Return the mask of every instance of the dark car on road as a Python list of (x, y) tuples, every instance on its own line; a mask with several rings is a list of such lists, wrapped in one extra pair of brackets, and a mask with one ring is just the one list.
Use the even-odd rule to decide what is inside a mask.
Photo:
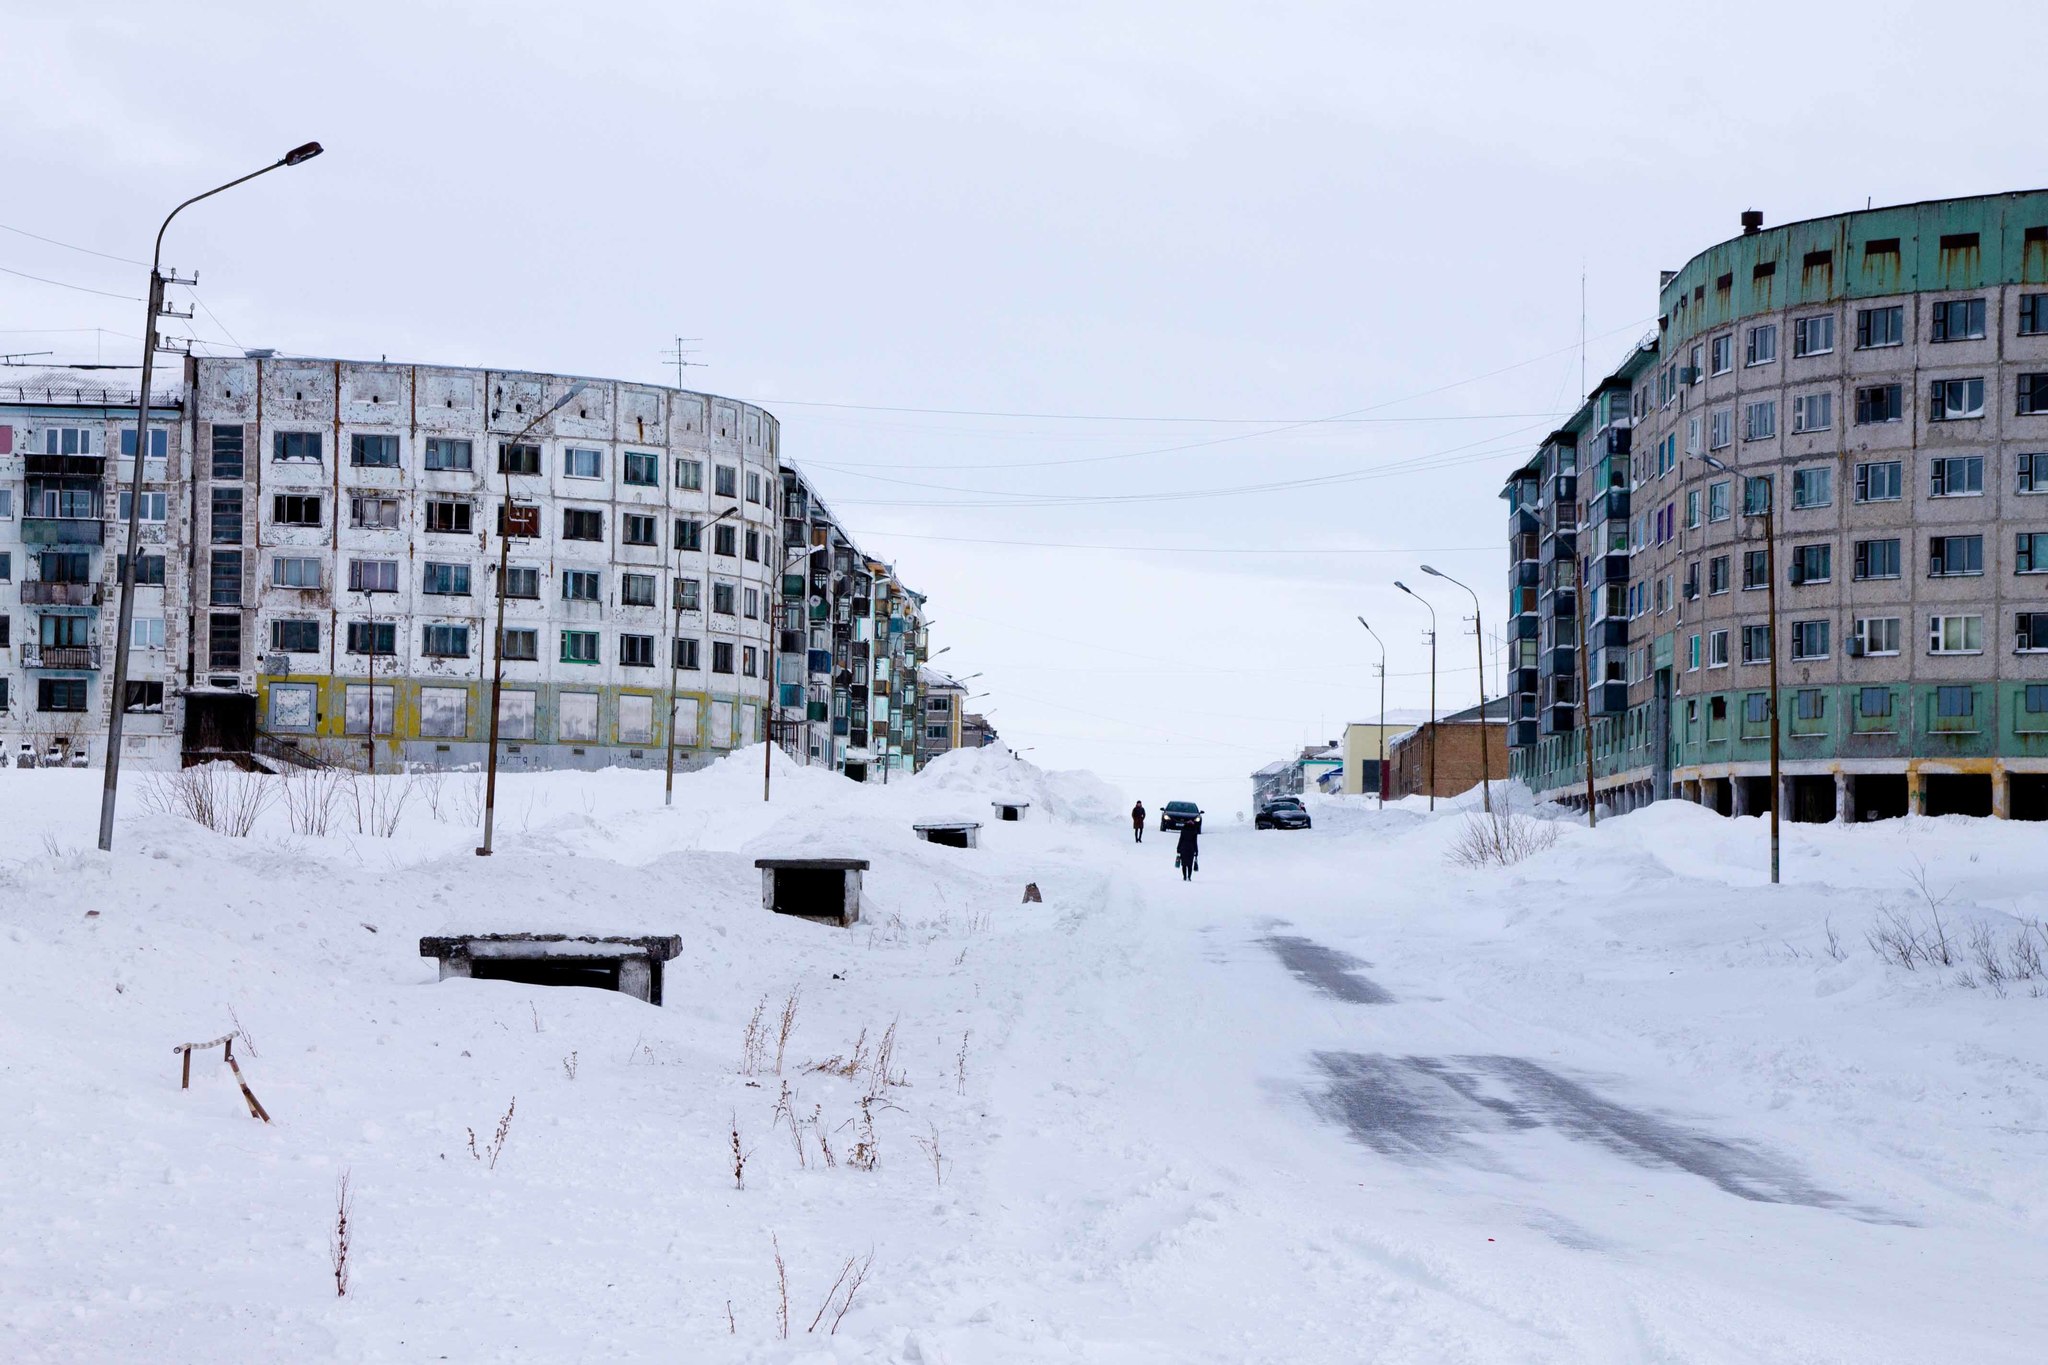
[(1311, 818), (1300, 800), (1294, 797), (1282, 797), (1267, 801), (1259, 807), (1254, 820), (1256, 829), (1308, 829), (1312, 827)]
[(1197, 803), (1186, 801), (1169, 801), (1160, 812), (1159, 829), (1163, 832), (1176, 831), (1191, 823), (1198, 823), (1203, 815)]

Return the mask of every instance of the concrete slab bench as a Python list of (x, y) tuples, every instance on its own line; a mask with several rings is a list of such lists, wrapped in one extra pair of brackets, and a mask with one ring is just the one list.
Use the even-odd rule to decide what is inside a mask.
[(860, 920), (862, 873), (870, 866), (868, 860), (844, 858), (761, 858), (754, 864), (762, 870), (764, 907), (772, 912), (836, 923), (844, 928)]
[(913, 829), (919, 839), (938, 845), (971, 849), (978, 846), (978, 834), (980, 822), (938, 822), (914, 824)]
[(662, 1005), (664, 964), (680, 954), (680, 936), (606, 936), (516, 933), (422, 937), (419, 954), (438, 959), (440, 980), (456, 977), (507, 980), (547, 986), (579, 986), (617, 991), (656, 1006)]

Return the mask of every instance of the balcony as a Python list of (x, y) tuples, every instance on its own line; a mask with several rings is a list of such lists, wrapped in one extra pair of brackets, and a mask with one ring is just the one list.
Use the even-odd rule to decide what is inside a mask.
[(102, 545), (104, 537), (104, 523), (101, 519), (24, 517), (21, 522), (21, 538), (24, 543), (30, 545)]
[(1622, 488), (1610, 488), (1604, 494), (1593, 499), (1589, 505), (1588, 517), (1591, 524), (1606, 521), (1626, 521), (1631, 513), (1631, 498), (1629, 490)]
[(1609, 681), (1595, 685), (1591, 691), (1592, 712), (1596, 715), (1610, 716), (1622, 714), (1628, 709), (1627, 686), (1624, 682)]
[(83, 607), (97, 607), (103, 604), (103, 590), (101, 584), (51, 581), (29, 580), (19, 584), (20, 601), (26, 605), (49, 605)]
[(31, 669), (70, 670), (99, 670), (101, 666), (101, 651), (98, 645), (76, 646), (47, 646), (31, 642), (22, 644), (22, 662), (24, 667)]
[(1612, 584), (1626, 583), (1630, 577), (1630, 558), (1628, 554), (1612, 552), (1592, 558), (1590, 568), (1590, 583), (1596, 589)]
[(1589, 650), (1626, 649), (1629, 638), (1629, 624), (1626, 619), (1614, 618), (1604, 618), (1592, 626), (1588, 639)]
[(1538, 670), (1532, 667), (1512, 669), (1509, 674), (1509, 693), (1514, 694), (1532, 694), (1538, 690), (1539, 682)]
[(1537, 723), (1533, 720), (1520, 720), (1513, 724), (1509, 741), (1510, 746), (1516, 748), (1531, 748), (1538, 742)]

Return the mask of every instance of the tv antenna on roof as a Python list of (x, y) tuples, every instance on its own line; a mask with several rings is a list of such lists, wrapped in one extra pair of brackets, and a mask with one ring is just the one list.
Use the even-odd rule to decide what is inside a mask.
[(686, 338), (678, 336), (674, 340), (673, 350), (663, 353), (664, 362), (675, 365), (676, 373), (676, 387), (680, 389), (683, 385), (683, 372), (686, 367), (704, 367), (704, 363), (687, 358), (699, 352), (694, 348), (685, 348), (685, 342), (701, 341), (701, 338)]

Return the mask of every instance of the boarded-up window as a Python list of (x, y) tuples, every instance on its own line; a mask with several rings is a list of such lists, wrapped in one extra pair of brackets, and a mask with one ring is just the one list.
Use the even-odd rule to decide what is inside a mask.
[(427, 687), (421, 691), (420, 733), (423, 737), (440, 738), (466, 738), (468, 693), (466, 689)]
[(731, 748), (732, 742), (733, 705), (728, 701), (715, 701), (711, 703), (710, 720), (710, 745), (716, 748)]
[(596, 742), (598, 730), (598, 694), (584, 692), (565, 692), (558, 695), (557, 710), (557, 739), (564, 742)]
[(271, 687), (269, 695), (270, 705), (269, 727), (273, 730), (298, 731), (310, 731), (315, 725), (317, 692), (315, 686), (308, 684), (278, 684)]
[(618, 704), (619, 742), (627, 744), (641, 744), (649, 742), (652, 736), (652, 714), (654, 701), (651, 696), (626, 694), (620, 697)]
[[(387, 735), (393, 732), (395, 696), (393, 686), (380, 684), (374, 686), (351, 684), (345, 688), (345, 732), (351, 734), (372, 734)], [(374, 718), (374, 732), (371, 727)]]
[(753, 705), (748, 705), (743, 708), (743, 715), (741, 733), (741, 742), (753, 742), (762, 738), (759, 726), (759, 708)]
[(536, 694), (529, 690), (506, 690), (501, 693), (499, 705), (499, 731), (501, 740), (533, 740), (536, 733)]
[(675, 729), (676, 743), (690, 747), (699, 743), (699, 701), (693, 697), (677, 697), (674, 701), (672, 723)]

